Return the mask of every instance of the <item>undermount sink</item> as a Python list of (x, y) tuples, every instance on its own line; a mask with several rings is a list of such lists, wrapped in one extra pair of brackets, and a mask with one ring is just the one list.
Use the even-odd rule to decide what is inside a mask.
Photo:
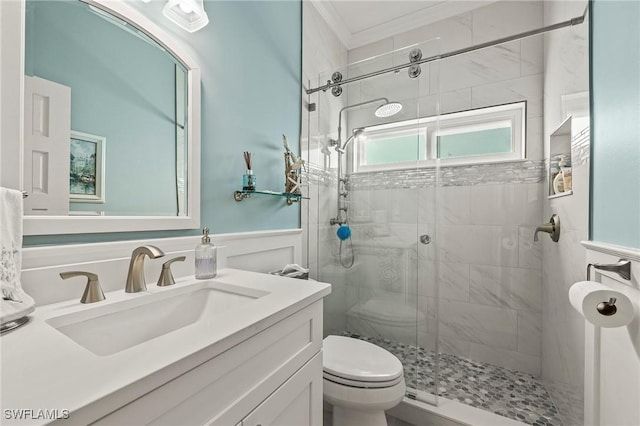
[(103, 356), (113, 354), (220, 314), (257, 299), (270, 293), (239, 286), (209, 281), (143, 294), (136, 297), (89, 309), (52, 318), (46, 321), (51, 326), (94, 354)]

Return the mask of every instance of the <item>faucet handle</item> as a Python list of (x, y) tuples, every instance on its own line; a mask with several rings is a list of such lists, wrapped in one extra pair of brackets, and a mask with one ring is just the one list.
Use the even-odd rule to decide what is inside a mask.
[(186, 258), (186, 256), (180, 256), (171, 259), (164, 263), (163, 264), (161, 273), (156, 286), (167, 286), (175, 284), (175, 281), (171, 271), (171, 264), (177, 261), (184, 261)]
[(92, 303), (101, 301), (106, 299), (99, 282), (98, 275), (93, 273), (81, 271), (69, 271), (67, 272), (61, 272), (60, 275), (62, 279), (66, 279), (78, 276), (85, 276), (87, 280), (86, 286), (83, 295), (81, 299), (81, 303)]
[(537, 227), (534, 233), (534, 242), (538, 242), (538, 233), (541, 232), (549, 233), (551, 238), (553, 242), (558, 242), (560, 237), (560, 219), (557, 214), (553, 214), (549, 222)]

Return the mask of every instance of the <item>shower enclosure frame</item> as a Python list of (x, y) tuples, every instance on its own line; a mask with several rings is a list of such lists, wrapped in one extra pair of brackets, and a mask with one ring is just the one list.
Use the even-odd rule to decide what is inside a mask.
[[(421, 60), (382, 69), (372, 72), (338, 81), (327, 80), (325, 85), (305, 90), (308, 95), (321, 91), (325, 91), (378, 76), (410, 67), (416, 64), (424, 64), (490, 47), (512, 41), (541, 34), (558, 29), (581, 24), (585, 21), (588, 6), (582, 15), (559, 23), (532, 30), (462, 49), (439, 55), (430, 56)], [(338, 138), (335, 143), (338, 154), (337, 216), (331, 221), (331, 225), (342, 225), (341, 205), (340, 201), (342, 197), (341, 184), (345, 184), (349, 181), (342, 176), (342, 161), (345, 148), (359, 136), (355, 132), (347, 138), (344, 146), (340, 146), (342, 134), (342, 112), (347, 109), (369, 104), (386, 98), (377, 98), (358, 104), (348, 105), (340, 110), (339, 117), (339, 129)], [(407, 396), (413, 399), (425, 400), (412, 392), (408, 392)], [(435, 391), (433, 395), (437, 406), (438, 385), (437, 373)], [(437, 331), (439, 321), (436, 320), (435, 325)], [(431, 403), (433, 401), (424, 401)]]
[[(337, 216), (325, 219), (321, 217), (318, 218), (320, 228), (324, 222), (325, 227), (336, 225), (342, 226), (349, 223), (350, 219), (346, 203), (347, 197), (352, 189), (347, 187), (350, 182), (349, 176), (344, 176), (345, 172), (345, 167), (348, 168), (348, 164), (342, 164), (345, 159), (349, 160), (345, 154), (347, 154), (347, 148), (354, 147), (353, 143), (357, 140), (361, 130), (353, 121), (352, 116), (346, 117), (345, 112), (353, 110), (355, 115), (360, 115), (364, 121), (379, 120), (385, 118), (385, 114), (371, 114), (368, 108), (372, 109), (376, 107), (376, 113), (379, 108), (375, 103), (382, 103), (381, 107), (392, 103), (388, 100), (396, 96), (368, 96), (372, 99), (367, 99), (363, 93), (361, 102), (355, 102), (351, 104), (344, 104), (338, 107), (332, 102), (325, 106), (335, 108), (338, 114), (327, 111), (328, 117), (337, 117), (338, 121), (334, 128), (330, 125), (319, 133), (323, 134), (332, 134), (337, 127), (338, 132), (335, 138), (329, 137), (325, 140), (328, 142), (324, 149), (331, 147), (334, 149), (323, 151), (326, 156), (335, 151), (337, 153), (332, 156), (331, 163), (337, 160), (338, 164), (334, 166), (336, 185), (336, 189), (329, 192), (335, 193), (336, 211)], [(426, 314), (419, 310), (417, 294), (411, 293), (409, 291), (417, 291), (418, 274), (416, 257), (418, 246), (423, 247), (425, 246), (419, 243), (418, 226), (418, 193), (416, 188), (413, 196), (409, 196), (415, 201), (408, 201), (412, 206), (415, 202), (415, 206), (410, 208), (411, 214), (416, 216), (410, 221), (407, 235), (403, 242), (410, 245), (410, 247), (402, 249), (402, 255), (398, 258), (396, 267), (401, 276), (400, 281), (396, 281), (393, 285), (396, 289), (396, 294), (400, 299), (395, 299), (397, 304), (401, 299), (406, 306), (405, 307), (406, 312), (402, 315), (413, 318), (414, 324), (407, 327), (403, 325), (404, 330), (402, 333), (406, 337), (400, 341), (407, 345), (407, 357), (412, 358), (411, 365), (416, 365), (415, 360), (419, 359), (418, 348), (418, 317), (422, 321), (426, 321)], [(420, 400), (432, 404), (436, 404), (435, 398), (421, 398), (417, 389), (412, 389), (409, 383), (407, 391), (407, 396), (413, 399)], [(322, 249), (318, 246), (318, 279), (327, 281), (336, 284), (332, 279), (323, 274), (322, 259)], [(324, 110), (324, 105), (322, 99), (334, 99), (329, 95), (319, 97), (312, 112), (318, 112), (320, 115)], [(375, 246), (376, 242), (371, 240), (366, 242), (367, 237), (357, 233), (355, 239), (355, 244), (365, 245), (372, 244)], [(352, 265), (345, 265), (342, 259), (343, 244), (341, 240), (339, 253), (333, 254), (340, 257), (340, 262), (344, 269), (345, 273), (350, 274), (348, 267)], [(433, 382), (437, 383), (437, 379), (433, 378), (431, 383), (423, 383), (419, 386), (427, 386), (429, 395), (437, 393)], [(416, 86), (411, 89), (416, 94), (419, 90), (419, 80), (405, 76), (406, 81), (413, 81)], [(413, 386), (417, 386), (417, 372), (407, 372), (408, 376), (412, 378)], [(433, 41), (429, 41), (429, 51), (434, 52), (438, 44)], [(417, 109), (413, 110), (409, 106), (409, 111), (404, 113), (413, 118), (412, 114), (417, 114)], [(343, 132), (346, 126), (347, 118), (349, 118), (349, 130), (346, 135)], [(334, 297), (340, 290), (334, 284)], [(403, 108), (401, 104), (395, 108), (397, 113)], [(365, 254), (357, 256), (361, 259), (365, 258), (369, 255)], [(326, 215), (326, 211), (322, 212), (318, 210), (319, 216)], [(349, 326), (343, 327), (340, 330), (348, 330)], [(334, 234), (332, 239), (335, 245), (336, 238)], [(350, 317), (345, 309), (345, 317)], [(362, 304), (368, 300), (361, 299)], [(369, 120), (363, 117), (372, 117)], [(332, 183), (326, 186), (334, 186)], [(426, 240), (430, 243), (430, 237)], [(370, 263), (372, 258), (368, 257)], [(398, 327), (398, 325), (394, 325), (391, 327)], [(427, 327), (421, 324), (420, 327)], [(311, 98), (308, 103), (312, 103)], [(325, 156), (325, 166), (327, 164)], [(346, 101), (346, 92), (344, 98)], [(327, 318), (332, 315), (326, 315)], [(355, 270), (353, 273), (358, 274)], [(358, 227), (362, 224), (358, 223)], [(351, 240), (348, 242), (353, 244)]]

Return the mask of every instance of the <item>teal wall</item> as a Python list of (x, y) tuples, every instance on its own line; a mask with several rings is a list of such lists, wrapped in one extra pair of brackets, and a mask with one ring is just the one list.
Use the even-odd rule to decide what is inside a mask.
[[(237, 203), (233, 199), (233, 191), (240, 188), (242, 175), (245, 168), (241, 153), (246, 150), (255, 153), (254, 168), (260, 188), (278, 190), (284, 188), (284, 164), (281, 134), (286, 133), (292, 147), (299, 147), (301, 107), (301, 1), (204, 1), (210, 22), (204, 29), (192, 34), (182, 31), (163, 17), (161, 12), (164, 2), (133, 2), (129, 3), (147, 15), (180, 41), (188, 52), (201, 66), (202, 80), (201, 223), (210, 227), (214, 233), (236, 232), (296, 228), (300, 226), (299, 205), (287, 206), (283, 199), (254, 198)], [(199, 230), (25, 237), (25, 245), (124, 240), (191, 235), (200, 234)]]
[(591, 207), (590, 240), (640, 249), (640, 1), (594, 0), (592, 4), (591, 25), (592, 158), (591, 163)]
[(106, 137), (105, 203), (70, 203), (71, 210), (103, 211), (108, 215), (175, 215), (177, 210), (175, 127), (175, 63), (169, 55), (92, 12), (78, 1), (38, 1), (28, 0), (27, 4), (25, 74), (36, 76), (71, 87), (71, 130)]

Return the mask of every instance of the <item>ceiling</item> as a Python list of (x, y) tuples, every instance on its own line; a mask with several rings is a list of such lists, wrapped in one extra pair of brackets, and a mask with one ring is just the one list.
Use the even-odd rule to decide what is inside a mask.
[(411, 14), (428, 9), (445, 2), (443, 1), (328, 1), (329, 5), (334, 8), (342, 20), (347, 29), (350, 33), (355, 34), (376, 27), (394, 19), (401, 19)]
[(374, 0), (311, 0), (318, 11), (348, 49), (353, 49), (407, 31), (481, 7), (494, 2), (494, 0)]

